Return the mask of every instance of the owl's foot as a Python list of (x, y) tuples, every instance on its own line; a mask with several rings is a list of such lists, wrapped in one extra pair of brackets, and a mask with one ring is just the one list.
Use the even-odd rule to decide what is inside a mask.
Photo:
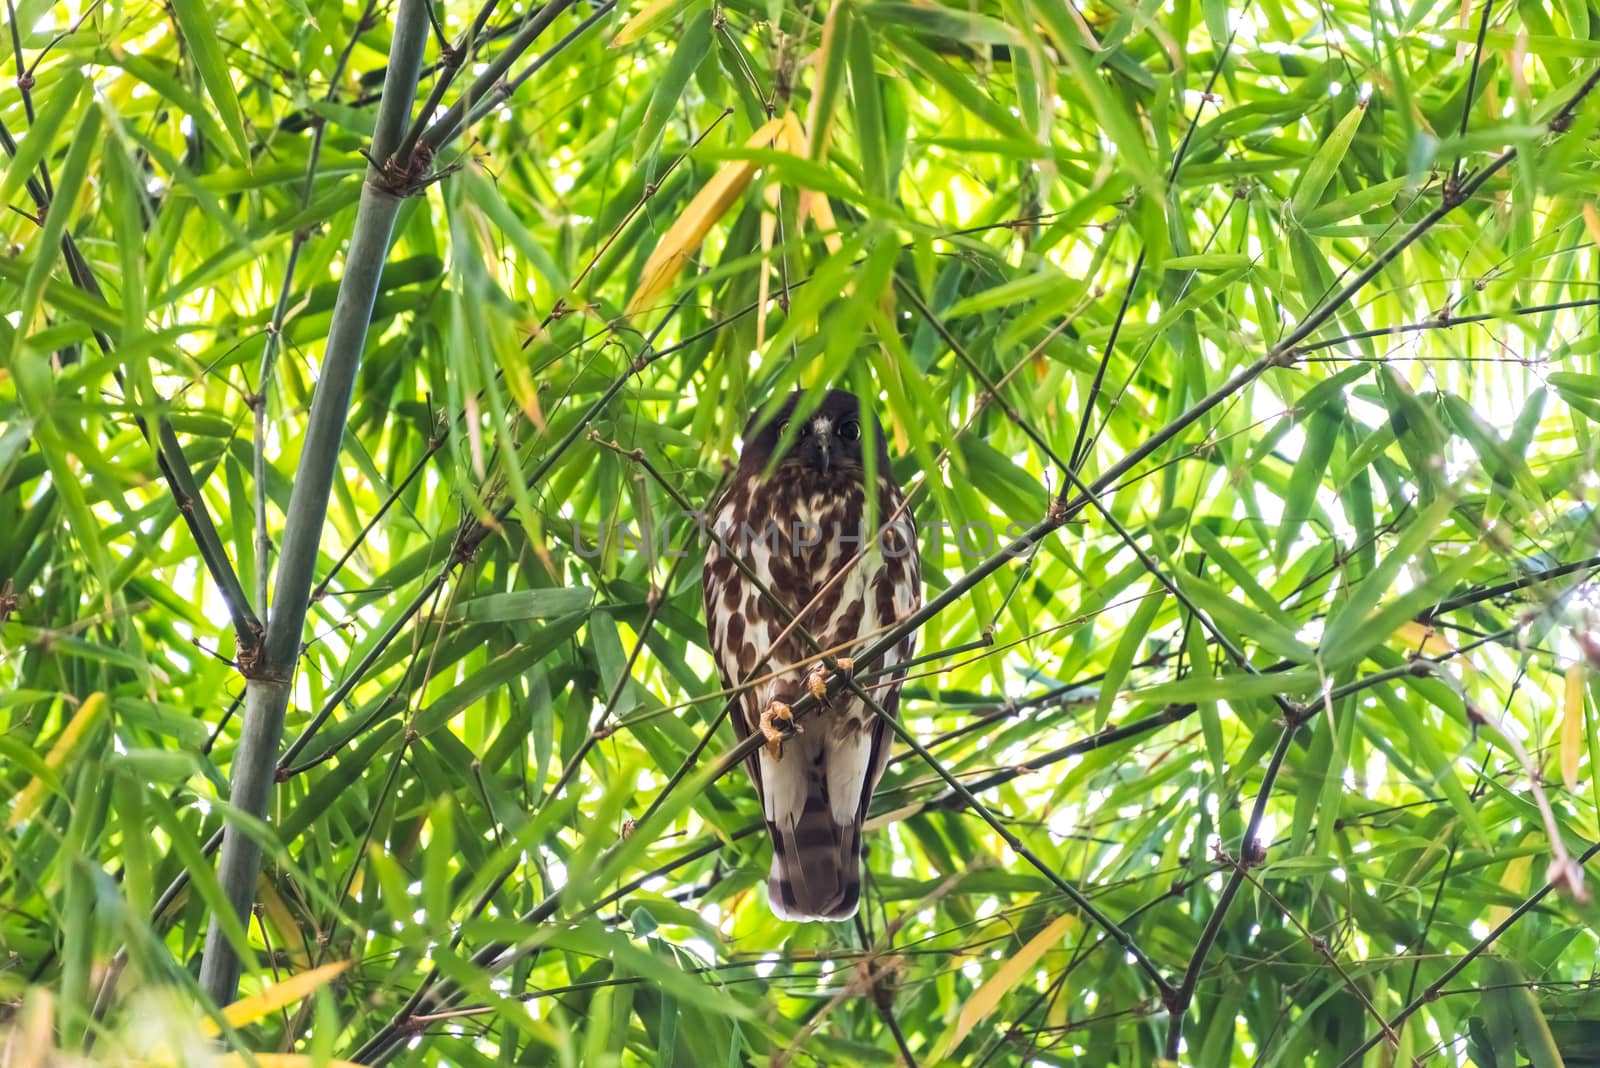
[(782, 701), (772, 700), (761, 715), (759, 721), (759, 729), (766, 741), (766, 749), (775, 761), (782, 758), (782, 743), (802, 729), (800, 725), (796, 723), (790, 706)]
[[(825, 665), (818, 663), (809, 670), (804, 681), (808, 690), (819, 703), (826, 704), (828, 699), (827, 679), (829, 672)], [(854, 668), (853, 659), (848, 657), (836, 657), (835, 661), (844, 677), (849, 677)]]

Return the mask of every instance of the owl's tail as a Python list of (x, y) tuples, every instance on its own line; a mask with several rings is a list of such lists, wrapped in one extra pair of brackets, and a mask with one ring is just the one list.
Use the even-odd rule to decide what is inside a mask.
[(861, 823), (836, 824), (819, 779), (813, 779), (798, 817), (783, 827), (773, 820), (766, 821), (774, 848), (768, 882), (770, 906), (777, 918), (796, 921), (849, 919), (856, 911), (860, 895)]

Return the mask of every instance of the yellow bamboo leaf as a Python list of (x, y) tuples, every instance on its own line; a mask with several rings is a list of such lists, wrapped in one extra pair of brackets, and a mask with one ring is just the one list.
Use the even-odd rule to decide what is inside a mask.
[(1078, 923), (1075, 916), (1067, 914), (1059, 917), (1033, 938), (1014, 955), (1004, 961), (996, 972), (985, 981), (963, 1007), (954, 1026), (942, 1039), (932, 1060), (939, 1061), (945, 1059), (1024, 977), (1047, 951), (1055, 946)]
[(799, 156), (805, 156), (808, 151), (809, 139), (805, 129), (795, 112), (790, 110), (781, 117), (782, 129), (774, 138), (776, 145), (784, 150)]
[[(713, 224), (722, 217), (744, 192), (758, 169), (755, 161), (735, 160), (724, 164), (677, 218), (650, 255), (642, 271), (639, 285), (627, 308), (627, 314), (632, 316), (647, 308), (653, 300), (670, 286), (685, 263), (698, 248)], [(746, 148), (766, 147), (783, 125), (783, 119), (774, 118), (766, 123), (747, 140)]]
[(611, 47), (620, 47), (634, 42), (663, 22), (679, 7), (683, 5), (684, 0), (652, 0), (643, 7), (619, 29), (610, 42)]
[[(1473, 0), (1460, 0), (1458, 15), (1458, 28), (1465, 30), (1469, 27), (1473, 4)], [(1467, 58), (1471, 51), (1471, 46), (1466, 40), (1458, 41), (1455, 57), (1455, 62), (1459, 64)]]
[(1436, 632), (1433, 628), (1414, 621), (1406, 621), (1395, 630), (1394, 635), (1398, 642), (1411, 651), (1433, 657), (1443, 656), (1456, 653), (1456, 648)]
[(759, 245), (761, 257), (757, 265), (758, 277), (758, 293), (756, 323), (756, 349), (761, 352), (765, 347), (765, 331), (769, 301), (771, 294), (771, 255), (774, 247), (778, 215), (780, 211), (779, 190), (775, 183), (769, 183), (762, 193), (769, 210), (762, 212), (759, 221)]
[[(810, 138), (806, 130), (795, 113), (791, 109), (782, 117), (783, 127), (775, 138), (776, 145), (789, 153), (803, 158), (808, 155)], [(812, 214), (811, 200), (815, 199), (810, 190), (802, 189), (798, 191), (796, 217), (803, 220)]]
[(1582, 214), (1585, 226), (1591, 241), (1600, 243), (1600, 213), (1592, 204), (1586, 203), (1582, 205)]
[(0, 1062), (11, 1068), (47, 1068), (57, 1062), (53, 1054), (53, 997), (47, 989), (35, 987), (27, 991), (21, 1008), (9, 1023), (9, 1035), (0, 1041)]
[(1580, 758), (1585, 742), (1585, 712), (1586, 662), (1580, 659), (1573, 662), (1565, 672), (1563, 712), (1560, 734), (1560, 764), (1563, 782), (1569, 791), (1576, 791)]
[(280, 949), (289, 954), (289, 962), (293, 967), (305, 968), (310, 966), (309, 952), (304, 933), (270, 878), (264, 872), (258, 876), (257, 897), (264, 915), (276, 931)]
[[(1531, 855), (1520, 855), (1509, 861), (1499, 883), (1500, 887), (1514, 896), (1521, 897), (1527, 893), (1529, 876), (1533, 859)], [(1509, 906), (1495, 905), (1490, 908), (1485, 922), (1491, 930), (1496, 927), (1508, 917), (1511, 911)]]
[[(241, 999), (222, 1010), (223, 1016), (231, 1027), (243, 1027), (304, 998), (345, 970), (349, 965), (350, 961), (339, 961), (297, 974), (250, 997)], [(202, 1020), (202, 1029), (209, 1035), (215, 1035), (219, 1029), (213, 1020)], [(266, 1064), (262, 1054), (256, 1054), (260, 1063)]]
[[(43, 763), (53, 772), (59, 771), (77, 746), (95, 723), (107, 703), (106, 694), (97, 691), (85, 699), (55, 742)], [(7, 830), (13, 829), (34, 814), (48, 789), (46, 781), (36, 777), (28, 782), (16, 798), (7, 822)]]
[(878, 815), (867, 820), (864, 825), (864, 829), (869, 831), (874, 830), (900, 822), (920, 813), (926, 806), (923, 802), (917, 802)]
[(824, 243), (831, 254), (836, 254), (842, 249), (842, 240), (836, 220), (827, 197), (821, 193), (812, 195), (810, 204), (812, 219), (823, 237)]
[[(826, 196), (807, 189), (802, 189), (798, 191), (797, 214), (800, 219), (809, 218), (823, 235), (824, 243), (830, 253), (836, 254), (843, 246), (836, 220)], [(793, 111), (784, 115), (785, 128), (778, 140), (780, 145), (795, 155), (804, 156), (811, 152), (810, 136)]]

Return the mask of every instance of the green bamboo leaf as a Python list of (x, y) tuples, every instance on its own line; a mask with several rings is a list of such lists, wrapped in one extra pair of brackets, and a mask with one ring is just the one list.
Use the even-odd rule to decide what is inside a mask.
[(1139, 651), (1164, 603), (1166, 595), (1164, 588), (1155, 585), (1140, 601), (1127, 626), (1123, 631), (1106, 670), (1095, 712), (1095, 729), (1101, 729), (1109, 719), (1112, 707)]
[(1390, 415), (1390, 427), (1408, 463), (1411, 478), (1419, 484), (1425, 501), (1429, 501), (1442, 490), (1443, 482), (1438, 470), (1448, 438), (1431, 408), (1419, 401), (1408, 384), (1401, 379), (1388, 366), (1381, 366), (1376, 372), (1383, 402)]
[(847, 71), (850, 42), (856, 21), (852, 4), (846, 0), (837, 0), (829, 6), (824, 20), (820, 44), (815, 57), (816, 77), (811, 105), (807, 115), (808, 154), (813, 161), (822, 161), (826, 156), (835, 117), (836, 103), (842, 91)]
[(1486, 961), (1486, 972), (1489, 977), (1482, 994), (1483, 1017), (1481, 1035), (1475, 1029), (1474, 1034), (1481, 1047), (1473, 1052), (1475, 1057), (1485, 1059), (1489, 1068), (1511, 1068), (1520, 1062), (1516, 1046), (1516, 1029), (1518, 1010), (1516, 990), (1523, 980), (1515, 971), (1499, 958), (1491, 957)]
[(82, 73), (68, 69), (45, 99), (34, 121), (17, 143), (16, 151), (0, 180), (0, 204), (11, 204), (20, 190), (56, 145), (56, 138), (89, 81)]
[(1447, 394), (1442, 398), (1444, 415), (1458, 434), (1469, 442), (1498, 488), (1509, 489), (1515, 486), (1520, 490), (1530, 493), (1535, 500), (1540, 494), (1534, 484), (1533, 476), (1519, 454), (1502, 441), (1492, 427), (1462, 398), (1455, 394)]
[(1305, 663), (1315, 661), (1315, 651), (1300, 641), (1286, 619), (1274, 618), (1282, 613), (1275, 604), (1271, 613), (1254, 611), (1237, 603), (1215, 586), (1196, 576), (1183, 574), (1178, 581), (1197, 608), (1205, 612), (1237, 640), (1241, 638), (1270, 651), (1280, 657)]
[(1037, 271), (1021, 275), (1008, 281), (973, 294), (953, 304), (942, 313), (946, 319), (954, 319), (1000, 308), (1009, 308), (1034, 300), (1046, 300), (1054, 307), (1068, 306), (1080, 298), (1087, 287), (1083, 281), (1071, 278), (1060, 271), (1047, 266), (1043, 266)]
[[(1309, 231), (1390, 205), (1410, 187), (1410, 179), (1402, 177), (1372, 185), (1347, 195), (1317, 205), (1300, 218), (1302, 225)], [(1359, 109), (1352, 114), (1360, 115)]]
[(650, 0), (629, 18), (613, 37), (610, 43), (613, 48), (633, 43), (675, 17), (688, 5), (691, 0)]
[(416, 718), (416, 730), (423, 735), (443, 726), (453, 717), (489, 693), (497, 692), (545, 658), (551, 650), (573, 636), (587, 615), (581, 612), (551, 619), (547, 624), (532, 631), (527, 639), (465, 678), (460, 684), (421, 711)]
[(231, 79), (229, 66), (215, 32), (215, 18), (199, 0), (171, 0), (171, 8), (190, 50), (190, 55), (208, 93), (221, 115), (222, 121), (232, 139), (236, 159), (247, 162), (250, 158), (250, 143), (245, 127), (243, 113)]
[(888, 28), (883, 35), (910, 64), (956, 100), (958, 104), (1004, 136), (1023, 142), (1030, 141), (1028, 133), (1017, 118), (982, 92), (974, 82), (903, 31)]
[(370, 728), (362, 732), (359, 743), (352, 752), (340, 755), (333, 767), (319, 778), (306, 794), (303, 803), (289, 810), (278, 831), (285, 841), (293, 841), (306, 831), (321, 814), (338, 802), (373, 764), (379, 753), (392, 744), (404, 726), (399, 720), (392, 720), (366, 725)]
[(690, 78), (710, 51), (713, 13), (708, 9), (695, 16), (687, 25), (669, 63), (656, 84), (633, 142), (633, 158), (636, 163), (655, 151), (662, 131), (679, 104)]
[(1486, 550), (1482, 545), (1473, 545), (1451, 558), (1447, 564), (1414, 588), (1388, 601), (1367, 617), (1361, 629), (1353, 635), (1341, 635), (1341, 643), (1335, 648), (1324, 645), (1324, 660), (1331, 667), (1349, 666), (1366, 655), (1371, 649), (1388, 640), (1406, 623), (1425, 611), (1459, 584), (1472, 570)]
[(423, 853), (421, 900), (430, 925), (441, 932), (448, 931), (451, 914), (451, 897), (452, 865), (459, 859), (455, 846), (455, 832), (454, 809), (449, 795), (438, 797), (427, 814), (428, 847)]
[(1020, 35), (1004, 22), (977, 12), (939, 5), (924, 5), (883, 0), (870, 0), (861, 6), (862, 18), (875, 25), (905, 27), (919, 36), (971, 43), (1017, 45), (1021, 43)]
[(1317, 857), (1334, 855), (1336, 837), (1346, 796), (1345, 781), (1346, 769), (1359, 762), (1355, 759), (1356, 729), (1361, 711), (1351, 699), (1335, 706), (1331, 734), (1332, 741), (1326, 761), (1320, 764), (1313, 762), (1309, 781), (1318, 782), (1321, 788), (1315, 799), (1315, 835), (1311, 852)]
[(1345, 157), (1367, 108), (1367, 101), (1362, 101), (1343, 117), (1315, 154), (1302, 174), (1289, 203), (1289, 210), (1295, 220), (1302, 220), (1321, 202), (1323, 195)]
[(1295, 464), (1283, 503), (1283, 519), (1279, 530), (1276, 557), (1279, 568), (1285, 563), (1302, 527), (1312, 516), (1317, 496), (1322, 489), (1335, 446), (1344, 424), (1343, 411), (1335, 412), (1331, 404), (1314, 411), (1305, 424), (1305, 444)]
[(1379, 696), (1389, 712), (1395, 728), (1408, 744), (1407, 750), (1417, 762), (1428, 769), (1428, 776), (1420, 775), (1413, 771), (1410, 776), (1421, 787), (1442, 793), (1464, 825), (1480, 844), (1489, 841), (1489, 833), (1477, 804), (1462, 785), (1453, 761), (1440, 744), (1433, 727), (1424, 717), (1416, 715), (1414, 707), (1394, 693), (1392, 687), (1380, 687)]
[(214, 864), (202, 854), (196, 842), (193, 828), (185, 826), (163, 794), (156, 791), (145, 791), (144, 802), (154, 814), (154, 823), (167, 835), (189, 881), (212, 914), (218, 917), (222, 930), (239, 953), (249, 953), (249, 940), (242, 924), (229, 904), (216, 875)]
[(1455, 503), (1448, 496), (1438, 499), (1419, 513), (1405, 528), (1393, 549), (1351, 592), (1348, 600), (1331, 615), (1324, 630), (1321, 648), (1326, 656), (1341, 656), (1341, 647), (1352, 640), (1393, 584), (1403, 566), (1423, 551), (1436, 530), (1444, 523)]
[(1306, 667), (1258, 674), (1229, 673), (1208, 678), (1193, 677), (1176, 682), (1161, 684), (1125, 692), (1124, 699), (1151, 704), (1172, 704), (1213, 700), (1236, 701), (1259, 699), (1281, 694), (1304, 694), (1319, 683), (1317, 669)]
[[(1559, 60), (1590, 60), (1600, 58), (1600, 41), (1549, 34), (1532, 34), (1495, 29), (1491, 29), (1484, 36), (1485, 51), (1492, 49), (1499, 51), (1514, 47), (1522, 47), (1529, 53), (1542, 59)], [(1446, 28), (1440, 30), (1440, 36), (1449, 41), (1475, 46), (1478, 38), (1477, 29)]]
[(1058, 37), (1057, 44), (1073, 75), (1073, 85), (1083, 93), (1105, 133), (1116, 146), (1120, 158), (1151, 199), (1157, 202), (1163, 199), (1162, 177), (1157, 170), (1143, 132), (1121, 95), (1112, 93), (1102, 78), (1099, 66), (1091, 61), (1076, 41), (1066, 37)]
[(852, 20), (847, 49), (850, 87), (853, 106), (852, 111), (865, 190), (885, 201), (892, 195), (883, 95), (874, 59), (875, 39), (871, 25), (863, 19), (857, 18)]
[(1164, 261), (1164, 269), (1168, 271), (1192, 271), (1209, 272), (1240, 271), (1249, 269), (1253, 264), (1252, 257), (1243, 254), (1223, 253), (1206, 254), (1169, 257)]

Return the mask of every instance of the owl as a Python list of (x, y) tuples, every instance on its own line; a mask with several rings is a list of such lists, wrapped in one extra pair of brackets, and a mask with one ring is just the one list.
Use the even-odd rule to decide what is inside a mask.
[[(766, 742), (746, 762), (762, 804), (773, 852), (768, 883), (770, 907), (778, 917), (798, 921), (848, 919), (859, 906), (863, 826), (872, 794), (886, 767), (893, 730), (851, 690), (841, 690), (797, 722), (790, 707), (808, 692), (825, 697), (828, 672), (799, 633), (801, 626), (849, 672), (852, 655), (921, 607), (921, 587), (914, 521), (892, 476), (884, 432), (851, 392), (830, 390), (811, 406), (796, 392), (767, 420), (758, 412), (744, 431), (741, 455), (732, 483), (709, 513), (710, 530), (702, 579), (709, 644), (726, 687), (760, 679), (740, 693), (732, 721), (741, 741), (756, 731)], [(914, 636), (908, 635), (886, 652), (880, 664), (887, 672), (861, 685), (890, 715), (896, 715), (904, 672), (892, 671), (913, 655)], [(733, 561), (736, 555), (799, 622), (786, 636), (787, 619)], [(864, 451), (869, 439), (875, 452), (874, 484), (868, 487)], [(869, 491), (877, 502), (873, 527), (867, 530)]]

